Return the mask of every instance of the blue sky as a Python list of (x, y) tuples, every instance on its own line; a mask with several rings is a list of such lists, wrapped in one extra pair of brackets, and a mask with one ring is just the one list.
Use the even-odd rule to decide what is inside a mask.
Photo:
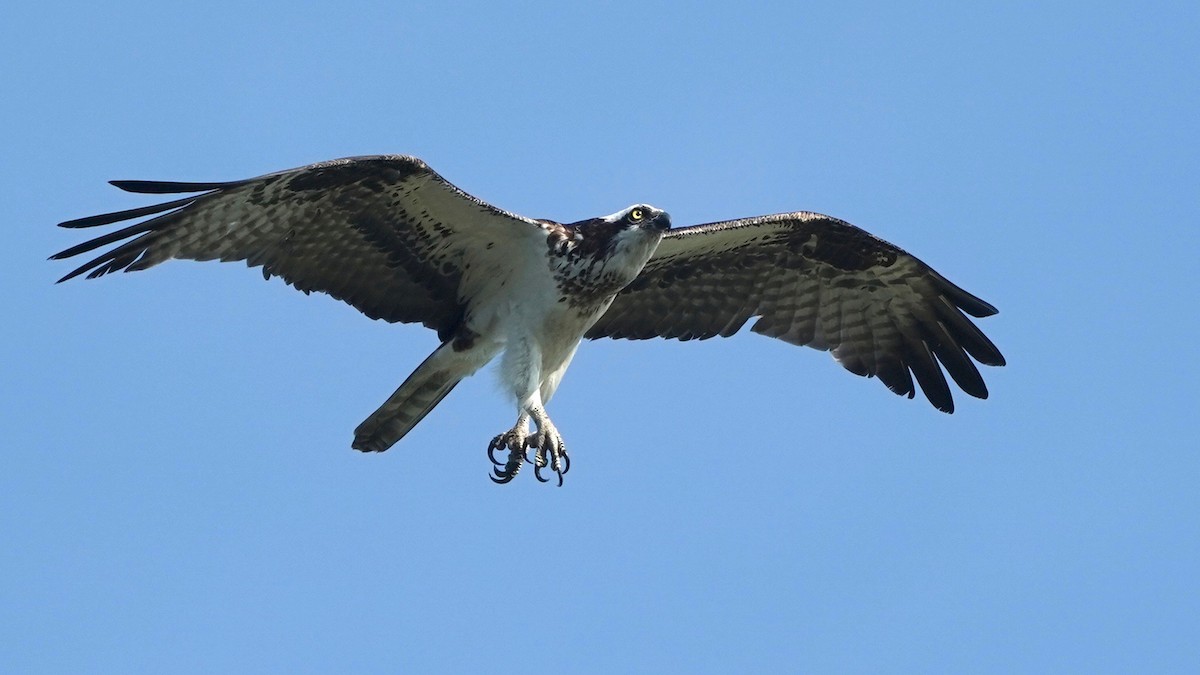
[[(9, 672), (1017, 672), (1195, 672), (1200, 669), (1200, 476), (1197, 342), (1200, 14), (1193, 3), (864, 3), (519, 5), (446, 3), (191, 5), (119, 3), (7, 6), (0, 27), (4, 316), (0, 480), (0, 669)], [(493, 486), (484, 447), (514, 416), (489, 371), (465, 383), (396, 448), (375, 457), (350, 451), (351, 431), (437, 343), (426, 329), (373, 322), (327, 297), (307, 297), (241, 266), (173, 262), (146, 272), (53, 286), (70, 267), (45, 258), (81, 239), (55, 222), (151, 202), (107, 186), (107, 179), (225, 180), (352, 154), (414, 153), (471, 194), (530, 216), (574, 220), (649, 201), (681, 225), (805, 208), (842, 217), (906, 248), (1001, 310), (981, 323), (1011, 364), (986, 370), (992, 399), (961, 397), (953, 417), (842, 371), (827, 355), (747, 334), (705, 343), (586, 343), (549, 410), (570, 444), (575, 466), (561, 490), (531, 480)]]

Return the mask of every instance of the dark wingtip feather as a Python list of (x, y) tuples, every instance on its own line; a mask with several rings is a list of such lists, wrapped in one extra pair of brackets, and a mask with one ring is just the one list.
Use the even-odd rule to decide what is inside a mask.
[(185, 182), (134, 180), (111, 180), (110, 184), (124, 191), (145, 194), (164, 194), (198, 192), (202, 192), (226, 188), (238, 184), (234, 182)]
[(930, 347), (920, 336), (906, 332), (902, 333), (906, 347), (904, 363), (911, 371), (927, 400), (937, 409), (943, 412), (952, 413), (954, 409), (952, 394), (943, 372)]
[(900, 361), (894, 362), (881, 363), (875, 375), (885, 384), (889, 390), (898, 395), (912, 399), (915, 394), (915, 390), (910, 371)]
[(164, 223), (172, 214), (167, 215), (132, 225), (128, 227), (86, 241), (52, 255), (49, 259), (54, 260), (72, 257), (144, 232), (152, 230)]
[(998, 309), (994, 306), (974, 296), (970, 296), (973, 302), (969, 304), (962, 304), (963, 310), (977, 318), (983, 318), (998, 314)]
[(203, 195), (199, 195), (153, 205), (70, 220), (59, 223), (59, 227), (74, 229), (100, 226), (150, 215), (189, 205)]
[(59, 284), (74, 278), (88, 271), (99, 264), (101, 262), (97, 260), (98, 261), (92, 261), (81, 266), (60, 278), (54, 283)]
[(982, 318), (998, 314), (998, 309), (982, 299), (964, 290), (935, 271), (931, 269), (929, 271), (933, 276), (943, 292), (951, 301), (968, 314), (977, 318)]
[(948, 294), (951, 299), (966, 313), (976, 318), (984, 318), (998, 314), (998, 309), (989, 303), (972, 295), (963, 292), (963, 296), (955, 294)]

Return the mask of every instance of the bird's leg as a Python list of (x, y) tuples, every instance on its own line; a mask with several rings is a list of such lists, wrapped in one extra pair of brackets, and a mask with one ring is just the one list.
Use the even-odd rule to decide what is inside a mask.
[(533, 463), (536, 478), (542, 482), (548, 482), (548, 478), (543, 478), (540, 472), (542, 468), (548, 466), (557, 474), (559, 487), (563, 482), (563, 475), (569, 471), (570, 461), (563, 439), (543, 409), (539, 406), (535, 406), (528, 409), (537, 427), (537, 431), (525, 439), (526, 446), (535, 450)]
[[(492, 480), (498, 483), (506, 483), (512, 480), (517, 474), (526, 458), (525, 454), (530, 435), (528, 430), (529, 414), (522, 411), (518, 417), (517, 421), (513, 428), (493, 438), (488, 447), (488, 457), (494, 465)], [(495, 451), (501, 449), (507, 449), (509, 453), (507, 460), (503, 462), (496, 459)]]
[[(516, 401), (519, 415), (516, 426), (511, 430), (494, 438), (489, 447), (489, 455), (495, 465), (492, 480), (505, 484), (514, 478), (524, 460), (534, 463), (536, 477), (543, 482), (549, 481), (541, 476), (541, 469), (549, 466), (558, 476), (558, 484), (562, 485), (562, 476), (570, 466), (561, 437), (545, 412), (541, 389), (545, 379), (542, 375), (543, 355), (537, 340), (527, 337), (511, 341), (505, 351), (500, 370), (502, 380), (510, 387)], [(501, 447), (509, 449), (509, 458), (502, 467), (493, 452)], [(549, 379), (554, 380), (547, 392), (551, 394), (561, 376), (560, 372)], [(528, 423), (532, 419), (538, 429), (531, 435), (528, 431)], [(527, 456), (529, 448), (534, 451), (532, 460)]]

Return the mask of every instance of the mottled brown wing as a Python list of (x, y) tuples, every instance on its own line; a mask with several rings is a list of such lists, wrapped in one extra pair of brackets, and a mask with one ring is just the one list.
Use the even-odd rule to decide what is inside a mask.
[(905, 251), (841, 220), (813, 213), (799, 212), (708, 224), (669, 231), (640, 276), (621, 292), (586, 337), (702, 339), (735, 334), (751, 317), (758, 317), (751, 330), (792, 343), (829, 351), (845, 368), (860, 376), (877, 376), (893, 393), (914, 397), (914, 376), (928, 400), (941, 411), (953, 412), (953, 399), (941, 368), (969, 395), (986, 399), (987, 387), (971, 359), (994, 367), (1006, 363), (997, 348), (962, 312), (981, 318), (997, 312), (994, 307), (958, 287)]
[(537, 222), (495, 208), (461, 191), (416, 158), (404, 156), (373, 156), (334, 160), (246, 180), (220, 183), (185, 183), (142, 181), (112, 181), (126, 191), (155, 194), (200, 193), (162, 204), (65, 222), (61, 226), (71, 228), (94, 227), (160, 213), (155, 217), (90, 240), (56, 254), (53, 259), (72, 257), (112, 243), (122, 243), (64, 276), (60, 282), (87, 272), (89, 279), (117, 271), (143, 270), (171, 258), (230, 261), (245, 260), (249, 266), (261, 266), (265, 278), (276, 275), (303, 292), (322, 291), (359, 309), (368, 316), (393, 322), (419, 322), (442, 333), (451, 330), (461, 317), (463, 271), (477, 261), (481, 268), (496, 264), (518, 242), (542, 229)]

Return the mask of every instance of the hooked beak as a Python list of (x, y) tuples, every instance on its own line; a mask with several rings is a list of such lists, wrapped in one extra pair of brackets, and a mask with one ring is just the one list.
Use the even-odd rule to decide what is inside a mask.
[(650, 223), (651, 228), (658, 231), (665, 231), (671, 229), (671, 220), (669, 214), (664, 211), (658, 211), (651, 220)]

